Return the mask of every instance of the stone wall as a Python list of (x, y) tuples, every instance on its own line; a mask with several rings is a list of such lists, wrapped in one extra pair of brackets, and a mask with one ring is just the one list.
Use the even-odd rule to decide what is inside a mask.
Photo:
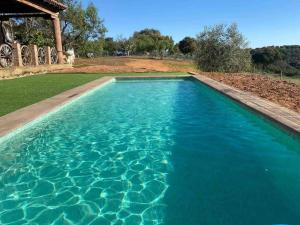
[(19, 67), (13, 67), (6, 69), (4, 69), (0, 68), (0, 79), (11, 79), (19, 77), (28, 76), (32, 75), (45, 73), (50, 72), (58, 72), (61, 70), (68, 68), (72, 68), (72, 65), (68, 64), (56, 64), (54, 65), (41, 65), (37, 66)]

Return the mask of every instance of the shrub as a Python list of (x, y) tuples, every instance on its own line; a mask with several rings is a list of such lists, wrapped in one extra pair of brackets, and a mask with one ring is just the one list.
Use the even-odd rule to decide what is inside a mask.
[(213, 27), (206, 27), (204, 31), (200, 33), (197, 37), (197, 42), (196, 63), (199, 69), (210, 72), (218, 71), (219, 72), (233, 72), (248, 71), (251, 67), (251, 56), (250, 51), (247, 47), (247, 42), (241, 33), (239, 33), (236, 23), (228, 26), (222, 25), (217, 25)]

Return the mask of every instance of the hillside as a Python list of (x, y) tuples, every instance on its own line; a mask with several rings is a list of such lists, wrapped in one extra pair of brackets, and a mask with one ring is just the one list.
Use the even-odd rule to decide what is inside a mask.
[(252, 57), (254, 65), (257, 69), (267, 72), (277, 73), (281, 73), (281, 71), (284, 75), (291, 76), (295, 76), (300, 75), (300, 45), (291, 45), (289, 46), (273, 46), (258, 48), (251, 50)]

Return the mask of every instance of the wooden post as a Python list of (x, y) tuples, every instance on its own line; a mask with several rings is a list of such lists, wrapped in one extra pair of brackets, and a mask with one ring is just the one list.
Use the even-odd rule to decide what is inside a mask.
[(63, 50), (62, 45), (61, 32), (60, 21), (58, 17), (58, 16), (56, 17), (52, 17), (52, 20), (54, 31), (55, 40), (56, 48), (58, 55), (58, 62), (59, 64), (63, 64), (64, 63), (63, 56)]
[(38, 49), (36, 45), (31, 45), (29, 46), (32, 56), (32, 64), (33, 66), (37, 66), (39, 65), (38, 58)]
[(48, 45), (47, 47), (45, 47), (46, 61), (45, 65), (46, 64), (47, 65), (51, 65), (51, 49)]
[(21, 45), (18, 43), (14, 43), (13, 46), (14, 66), (20, 67), (24, 66), (23, 65), (21, 54)]

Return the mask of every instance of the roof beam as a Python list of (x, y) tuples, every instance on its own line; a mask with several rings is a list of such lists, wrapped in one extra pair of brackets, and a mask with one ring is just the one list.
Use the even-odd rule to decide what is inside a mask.
[(57, 17), (58, 17), (58, 13), (53, 12), (42, 7), (36, 4), (30, 2), (26, 0), (17, 0), (17, 2), (18, 2), (31, 7), (47, 14), (51, 16), (52, 18)]
[(51, 16), (47, 14), (43, 13), (0, 13), (0, 18), (10, 18), (15, 17), (13, 18), (24, 17), (46, 17), (50, 18)]

